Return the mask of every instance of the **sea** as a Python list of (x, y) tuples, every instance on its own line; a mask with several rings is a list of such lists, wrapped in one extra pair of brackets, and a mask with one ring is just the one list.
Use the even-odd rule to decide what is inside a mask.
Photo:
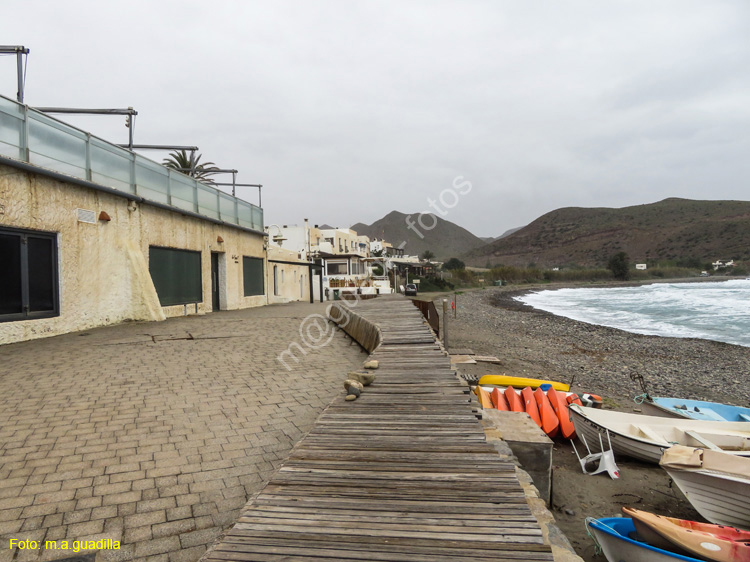
[(658, 283), (640, 286), (609, 288), (577, 288), (553, 290), (544, 290), (527, 294), (515, 299), (535, 308), (580, 321), (619, 329), (635, 333), (671, 337), (707, 339), (750, 347), (750, 280), (731, 280), (720, 282), (678, 283)]

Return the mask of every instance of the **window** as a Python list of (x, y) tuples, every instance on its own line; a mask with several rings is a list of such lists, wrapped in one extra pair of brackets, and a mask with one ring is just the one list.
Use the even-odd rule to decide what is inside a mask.
[(347, 275), (347, 263), (327, 263), (326, 267), (326, 271), (327, 275)]
[(265, 291), (264, 284), (264, 274), (263, 259), (245, 256), (243, 256), (243, 274), (244, 296), (251, 296), (264, 295)]
[(0, 263), (4, 264), (0, 270), (0, 321), (25, 320), (59, 316), (58, 274), (56, 234), (32, 231), (0, 228)]
[(157, 292), (161, 306), (166, 306), (202, 302), (201, 252), (152, 246), (149, 249), (149, 270)]

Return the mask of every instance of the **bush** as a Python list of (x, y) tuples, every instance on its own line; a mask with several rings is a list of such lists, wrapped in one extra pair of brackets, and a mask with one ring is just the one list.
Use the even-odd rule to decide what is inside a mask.
[(619, 252), (610, 258), (608, 262), (607, 267), (612, 273), (615, 279), (623, 280), (627, 280), (630, 278), (629, 257), (625, 252)]

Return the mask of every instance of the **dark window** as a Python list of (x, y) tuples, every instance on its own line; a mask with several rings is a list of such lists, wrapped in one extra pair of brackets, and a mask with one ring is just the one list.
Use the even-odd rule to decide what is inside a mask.
[(264, 274), (263, 259), (251, 257), (243, 256), (243, 274), (244, 296), (265, 295), (264, 284)]
[(57, 256), (56, 234), (12, 229), (0, 229), (0, 306), (0, 321), (8, 321), (59, 316)]
[(164, 306), (202, 302), (201, 252), (152, 246), (149, 249), (149, 270), (159, 298), (160, 304)]

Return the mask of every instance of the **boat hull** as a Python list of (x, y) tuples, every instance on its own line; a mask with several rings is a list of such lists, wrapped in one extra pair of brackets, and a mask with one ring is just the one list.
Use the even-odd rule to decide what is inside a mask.
[(712, 523), (750, 530), (750, 474), (745, 482), (738, 478), (732, 478), (709, 472), (680, 470), (673, 468), (663, 467), (697, 512), (704, 518)]
[(699, 559), (672, 553), (635, 540), (629, 536), (636, 531), (631, 518), (603, 518), (598, 520), (587, 521), (587, 526), (594, 536), (597, 542), (601, 547), (604, 554), (609, 562), (674, 562), (679, 561), (698, 562)]
[[(608, 441), (604, 435), (608, 430), (613, 450), (617, 455), (630, 457), (647, 462), (658, 464), (661, 457), (661, 451), (676, 444), (691, 446), (702, 446), (709, 438), (721, 443), (728, 443), (735, 448), (727, 446), (724, 452), (740, 456), (750, 456), (750, 429), (745, 422), (706, 422), (698, 420), (681, 420), (674, 418), (660, 418), (571, 405), (569, 409), (577, 434), (584, 437), (592, 450), (599, 451), (599, 434), (604, 443)], [(639, 434), (632, 432), (637, 427)], [(695, 440), (703, 438), (702, 442)]]

